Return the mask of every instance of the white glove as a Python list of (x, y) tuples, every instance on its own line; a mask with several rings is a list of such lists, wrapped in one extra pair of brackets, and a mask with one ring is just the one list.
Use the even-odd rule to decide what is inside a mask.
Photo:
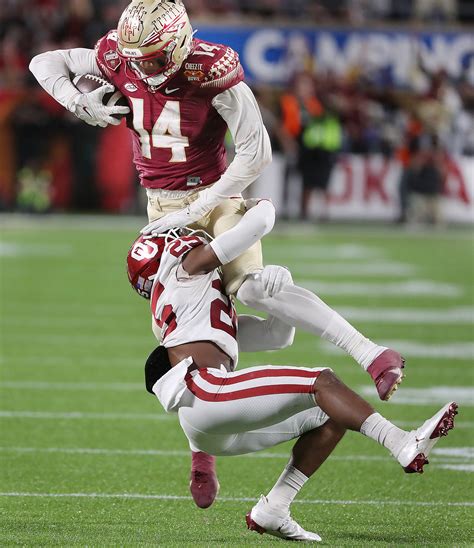
[(261, 279), (264, 290), (270, 297), (272, 297), (283, 289), (287, 285), (293, 285), (293, 280), (290, 271), (285, 267), (277, 265), (266, 265), (261, 273)]
[(141, 229), (141, 234), (147, 235), (151, 234), (155, 235), (160, 234), (172, 228), (180, 228), (191, 224), (200, 218), (202, 215), (198, 214), (194, 216), (190, 210), (190, 205), (185, 208), (168, 214), (150, 223)]
[(115, 88), (111, 85), (105, 85), (93, 91), (85, 94), (79, 94), (74, 98), (69, 110), (80, 119), (90, 125), (95, 126), (105, 127), (110, 124), (113, 125), (119, 125), (121, 120), (111, 116), (114, 114), (128, 114), (130, 111), (129, 107), (123, 106), (107, 106), (103, 104), (103, 98), (105, 94), (113, 92)]

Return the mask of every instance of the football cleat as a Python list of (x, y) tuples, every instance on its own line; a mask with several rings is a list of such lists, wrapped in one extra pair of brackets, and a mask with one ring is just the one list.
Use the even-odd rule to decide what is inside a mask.
[(398, 352), (390, 349), (386, 349), (374, 359), (368, 368), (367, 371), (371, 376), (374, 381), (380, 400), (388, 401), (401, 383), (404, 376), (401, 370), (404, 368), (405, 360)]
[(291, 516), (289, 512), (280, 513), (271, 508), (267, 498), (263, 494), (258, 502), (246, 516), (247, 528), (260, 534), (265, 533), (279, 538), (294, 541), (318, 542), (322, 540), (320, 536), (315, 533), (304, 530)]
[(449, 430), (454, 429), (454, 418), (457, 413), (458, 405), (454, 402), (449, 402), (432, 417), (426, 421), (422, 426), (415, 430), (409, 432), (402, 443), (402, 446), (396, 457), (406, 473), (423, 473), (423, 466), (428, 463), (428, 455), (441, 436), (446, 436)]
[(190, 479), (190, 490), (194, 501), (197, 506), (203, 509), (210, 507), (214, 501), (219, 491), (220, 486), (217, 477), (215, 469), (215, 457), (203, 452), (192, 452), (192, 467)]

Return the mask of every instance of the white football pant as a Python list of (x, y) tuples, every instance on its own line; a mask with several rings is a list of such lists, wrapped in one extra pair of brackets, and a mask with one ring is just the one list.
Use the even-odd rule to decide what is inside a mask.
[(188, 372), (185, 377), (187, 389), (181, 397), (178, 410), (180, 423), (192, 447), (213, 455), (237, 455), (258, 451), (298, 437), (304, 433), (323, 425), (329, 418), (316, 404), (312, 388), (320, 373), (327, 368), (308, 368), (284, 366), (257, 366), (240, 371), (229, 372), (224, 369), (209, 368)]

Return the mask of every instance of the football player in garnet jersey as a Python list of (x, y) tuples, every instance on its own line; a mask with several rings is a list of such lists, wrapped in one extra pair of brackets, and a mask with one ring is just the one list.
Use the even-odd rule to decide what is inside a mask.
[[(147, 193), (149, 223), (142, 233), (161, 232), (169, 228), (187, 226), (204, 229), (214, 238), (237, 224), (246, 210), (240, 193), (256, 179), (271, 159), (270, 142), (256, 101), (250, 89), (243, 81), (243, 72), (237, 53), (227, 46), (203, 41), (195, 38), (182, 0), (133, 0), (122, 14), (116, 30), (112, 30), (99, 40), (94, 50), (81, 48), (43, 53), (33, 59), (29, 67), (42, 86), (60, 103), (86, 123), (103, 126), (120, 123), (116, 115), (124, 115), (130, 110), (127, 123), (131, 131), (135, 164)], [(261, 276), (253, 275), (262, 271), (263, 265), (260, 241), (256, 242), (223, 268), (224, 284), (227, 294), (234, 294), (248, 306), (271, 314), (290, 324), (322, 337), (345, 350), (371, 375), (381, 399), (388, 400), (402, 379), (403, 358), (398, 353), (370, 341), (315, 295), (294, 285), (274, 295), (265, 291)], [(102, 96), (111, 89), (106, 86), (89, 93), (82, 93), (70, 82), (74, 74), (92, 74), (105, 78), (126, 96), (129, 106), (104, 106)], [(224, 139), (229, 128), (235, 144), (236, 154), (231, 164), (226, 167)]]
[[(205, 229), (213, 238), (234, 226), (246, 210), (239, 193), (254, 181), (271, 158), (269, 139), (253, 94), (243, 80), (243, 73), (238, 56), (231, 48), (193, 38), (193, 32), (182, 0), (133, 0), (123, 13), (117, 27), (100, 39), (94, 51), (82, 48), (44, 53), (33, 58), (30, 68), (44, 88), (63, 105), (87, 123), (103, 125), (120, 123), (113, 115), (123, 113), (128, 107), (105, 107), (101, 100), (104, 90), (82, 94), (71, 84), (71, 75), (89, 73), (104, 77), (127, 97), (131, 111), (128, 122), (132, 134), (135, 163), (148, 196), (148, 212), (151, 223), (143, 229), (143, 233), (161, 232), (172, 227), (190, 226)], [(248, 275), (262, 270), (261, 242), (257, 242), (223, 269), (225, 289), (249, 306), (278, 316), (291, 325), (305, 329), (332, 342), (347, 351), (372, 376), (381, 399), (388, 400), (401, 381), (404, 362), (398, 353), (375, 344), (363, 336), (315, 295), (296, 286), (275, 298), (264, 293), (260, 278)], [(237, 153), (232, 163), (226, 168), (224, 138), (227, 127), (233, 135)]]
[(173, 232), (152, 237), (141, 236), (134, 242), (127, 257), (128, 275), (132, 286), (143, 296), (150, 298), (153, 320), (159, 328), (160, 347), (146, 360), (145, 377), (147, 391), (156, 395), (166, 411), (178, 413), (180, 424), (192, 447), (211, 455), (237, 455), (258, 451), (298, 437), (288, 464), (270, 492), (259, 500), (246, 517), (248, 528), (261, 534), (266, 533), (288, 540), (321, 541), (320, 536), (303, 528), (290, 516), (290, 504), (308, 479), (331, 453), (347, 429), (358, 431), (384, 446), (407, 472), (422, 472), (433, 445), (453, 427), (457, 406), (455, 402), (448, 403), (416, 430), (409, 432), (400, 429), (380, 415), (365, 401), (347, 387), (326, 367), (259, 366), (235, 372), (239, 350), (262, 350), (278, 348), (282, 337), (291, 341), (294, 331), (276, 318), (263, 319), (250, 316), (236, 316), (232, 300), (225, 294), (219, 267), (232, 261), (271, 229), (274, 219), (274, 208), (269, 201), (261, 201), (246, 212), (238, 224), (210, 242), (197, 232), (182, 236)]

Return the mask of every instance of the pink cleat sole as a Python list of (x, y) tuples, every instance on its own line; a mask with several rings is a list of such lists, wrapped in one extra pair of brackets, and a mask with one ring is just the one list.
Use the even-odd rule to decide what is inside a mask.
[(190, 480), (190, 490), (195, 504), (200, 508), (205, 509), (211, 506), (216, 498), (220, 488), (215, 469), (215, 457), (202, 452), (192, 452), (192, 468)]
[(263, 535), (266, 531), (266, 529), (265, 529), (256, 523), (251, 517), (251, 512), (246, 513), (246, 518), (247, 528), (250, 530), (255, 531), (261, 535)]
[(434, 439), (439, 437), (446, 436), (450, 430), (454, 428), (454, 419), (458, 412), (458, 403), (453, 402), (448, 409), (439, 422), (437, 426), (431, 435), (429, 439)]
[(404, 376), (402, 370), (405, 364), (405, 359), (397, 352), (390, 349), (386, 349), (372, 362), (367, 371), (371, 376), (374, 381), (380, 399), (384, 401), (388, 401), (401, 383)]

